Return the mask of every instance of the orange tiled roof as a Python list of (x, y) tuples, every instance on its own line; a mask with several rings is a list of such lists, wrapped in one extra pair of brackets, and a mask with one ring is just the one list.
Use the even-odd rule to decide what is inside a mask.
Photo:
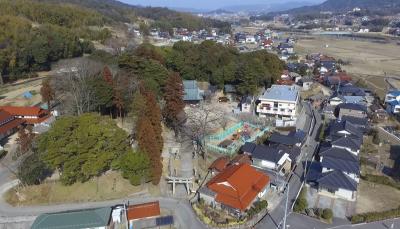
[(225, 169), (229, 162), (229, 158), (225, 157), (221, 157), (217, 159), (209, 166), (209, 169), (218, 171), (219, 172), (223, 171)]
[(0, 109), (4, 110), (9, 113), (13, 115), (32, 116), (38, 116), (42, 114), (43, 114), (44, 110), (38, 107), (26, 107), (8, 106), (0, 106)]
[(235, 164), (228, 167), (220, 173), (214, 177), (207, 183), (207, 187), (216, 193), (216, 201), (239, 210), (243, 211), (247, 209), (257, 196), (264, 188), (269, 182), (269, 177), (253, 168), (247, 164)]
[[(15, 128), (23, 124), (24, 122), (24, 120), (15, 118), (15, 119), (6, 123), (2, 125), (0, 125), (0, 133), (5, 133), (10, 130)], [(0, 110), (0, 122), (2, 122), (10, 118), (12, 118), (12, 115), (7, 112), (3, 110)]]
[(128, 220), (137, 220), (146, 218), (159, 216), (161, 214), (160, 212), (160, 208), (159, 203), (157, 200), (156, 202), (152, 202), (141, 204), (136, 205), (132, 205), (128, 206), (127, 212), (127, 216)]
[(25, 120), (27, 124), (31, 124), (40, 123), (44, 121), (50, 117), (52, 115), (46, 110), (42, 109), (38, 107), (26, 107), (8, 106), (0, 106), (0, 110), (3, 110), (14, 116), (36, 116), (39, 118), (31, 118), (33, 119), (26, 118)]

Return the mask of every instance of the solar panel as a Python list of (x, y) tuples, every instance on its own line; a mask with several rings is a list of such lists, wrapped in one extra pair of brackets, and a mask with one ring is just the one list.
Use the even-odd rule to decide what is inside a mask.
[(156, 218), (156, 225), (159, 226), (168, 225), (172, 225), (174, 223), (173, 218), (173, 216), (164, 216), (166, 217), (162, 217)]

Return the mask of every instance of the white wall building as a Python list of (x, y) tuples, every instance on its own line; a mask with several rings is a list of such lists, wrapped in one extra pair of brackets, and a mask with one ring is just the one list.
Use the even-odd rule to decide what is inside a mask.
[(297, 110), (300, 98), (298, 89), (294, 86), (280, 85), (272, 85), (272, 87), (266, 90), (263, 95), (259, 97), (257, 106), (256, 111), (260, 117), (265, 117), (269, 115), (284, 119), (296, 119)]

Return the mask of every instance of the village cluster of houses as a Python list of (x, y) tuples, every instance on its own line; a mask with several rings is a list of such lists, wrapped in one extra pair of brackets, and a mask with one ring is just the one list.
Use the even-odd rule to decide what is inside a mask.
[(345, 13), (339, 14), (335, 14), (329, 11), (319, 12), (322, 14), (326, 15), (326, 17), (320, 18), (297, 18), (292, 15), (286, 14), (278, 15), (274, 17), (274, 21), (286, 24), (298, 29), (317, 29), (332, 32), (348, 32), (356, 32), (361, 33), (378, 32), (374, 26), (369, 24), (370, 21), (378, 20), (383, 19), (388, 19), (389, 21), (387, 33), (395, 36), (399, 36), (400, 32), (399, 23), (400, 19), (397, 15), (387, 16), (383, 16), (377, 15), (371, 16), (367, 15), (365, 10), (359, 7), (356, 7), (351, 10)]
[(104, 207), (87, 209), (83, 209), (43, 214), (37, 217), (31, 227), (33, 229), (65, 228), (73, 228), (90, 229), (94, 228), (99, 229), (126, 228), (170, 228), (170, 226), (174, 224), (174, 220), (172, 216), (168, 215), (162, 217), (159, 201), (145, 203), (132, 205), (119, 205), (112, 207)]
[(284, 184), (283, 180), (294, 168), (299, 159), (301, 151), (301, 147), (304, 143), (306, 138), (306, 134), (299, 130), (285, 133), (274, 132), (267, 141), (261, 144), (246, 142), (241, 148), (239, 154), (231, 160), (227, 157), (221, 157), (215, 160), (209, 168), (212, 178), (198, 190), (198, 198), (204, 200), (205, 203), (213, 207), (224, 210), (237, 217), (241, 217), (245, 215), (247, 210), (251, 208), (254, 202), (268, 199), (267, 192), (270, 190), (281, 190)]

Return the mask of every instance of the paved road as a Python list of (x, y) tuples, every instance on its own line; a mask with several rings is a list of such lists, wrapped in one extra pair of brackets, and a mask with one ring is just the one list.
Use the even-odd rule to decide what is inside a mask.
[[(315, 126), (311, 135), (306, 140), (305, 146), (302, 150), (302, 157), (301, 162), (297, 165), (289, 182), (289, 194), (288, 213), (292, 212), (291, 211), (291, 207), (295, 200), (302, 185), (304, 173), (304, 168), (306, 164), (306, 161), (311, 162), (314, 154), (318, 146), (318, 142), (315, 140), (318, 133), (319, 128), (321, 124), (321, 120), (320, 116), (317, 111), (313, 111), (315, 118)], [(271, 228), (277, 228), (282, 225), (285, 211), (285, 204), (286, 198), (282, 198), (281, 202), (278, 205), (274, 210), (265, 217), (264, 216), (263, 220), (255, 227), (260, 229)], [(285, 195), (286, 197), (287, 188), (285, 191)], [(308, 167), (309, 163), (307, 163)]]

